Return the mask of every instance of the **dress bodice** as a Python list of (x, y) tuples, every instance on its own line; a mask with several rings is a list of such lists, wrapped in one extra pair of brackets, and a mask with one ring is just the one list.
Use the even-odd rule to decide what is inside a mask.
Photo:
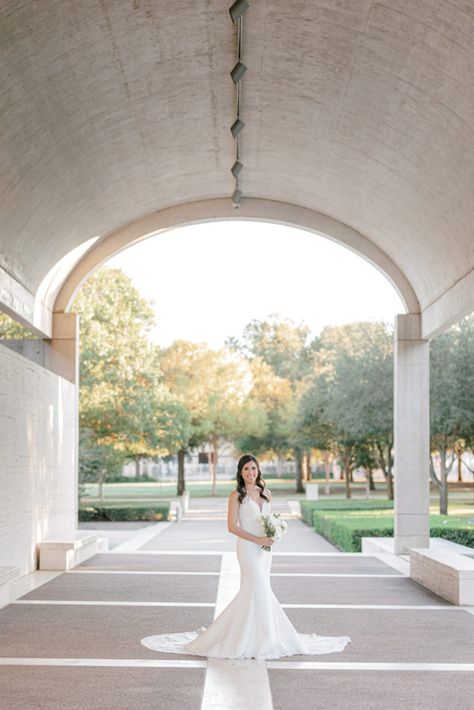
[(239, 505), (238, 521), (242, 528), (256, 535), (263, 535), (262, 529), (260, 523), (260, 514), (267, 514), (271, 512), (271, 503), (267, 500), (260, 498), (262, 501), (262, 507), (261, 511), (258, 503), (247, 495)]

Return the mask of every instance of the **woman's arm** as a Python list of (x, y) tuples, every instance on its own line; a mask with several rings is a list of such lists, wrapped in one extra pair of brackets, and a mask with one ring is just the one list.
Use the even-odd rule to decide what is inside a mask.
[(229, 495), (228, 510), (228, 531), (240, 537), (251, 541), (257, 544), (262, 545), (267, 543), (262, 542), (262, 537), (254, 535), (237, 525), (238, 511), (238, 491), (234, 491)]

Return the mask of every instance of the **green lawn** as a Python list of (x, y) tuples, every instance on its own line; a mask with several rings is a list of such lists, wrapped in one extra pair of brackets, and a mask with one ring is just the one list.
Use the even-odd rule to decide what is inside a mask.
[[(349, 552), (361, 552), (361, 542), (363, 537), (392, 537), (394, 533), (394, 521), (393, 510), (331, 510), (317, 509), (312, 512), (313, 527), (316, 531), (343, 550)], [(474, 548), (474, 516), (457, 516), (451, 515), (447, 516), (434, 514), (429, 516), (430, 534), (434, 537), (442, 537)]]
[[(126, 483), (104, 483), (104, 498), (108, 501), (116, 500), (118, 501), (159, 500), (176, 497), (176, 483), (143, 482), (139, 483), (134, 482)], [(290, 479), (265, 479), (270, 490), (280, 496), (295, 496), (295, 481)], [(186, 488), (189, 492), (191, 497), (211, 497), (212, 487), (211, 481), (191, 481), (186, 483)], [(228, 497), (231, 491), (235, 489), (235, 481), (218, 481), (216, 485), (217, 497)], [(81, 498), (84, 503), (95, 502), (98, 498), (98, 484), (86, 484), (85, 489), (85, 495)]]
[[(104, 500), (108, 503), (137, 503), (144, 502), (151, 503), (176, 497), (176, 483), (142, 482), (132, 482), (110, 483), (104, 484)], [(454, 490), (449, 492), (449, 513), (453, 516), (474, 516), (474, 492)], [(265, 481), (274, 495), (281, 497), (304, 500), (304, 494), (296, 493), (295, 479), (275, 479), (269, 478)], [(211, 481), (190, 481), (185, 484), (191, 497), (211, 497)], [(331, 481), (331, 493), (329, 497), (324, 494), (324, 487), (320, 488), (320, 502), (328, 501), (333, 502), (345, 500), (344, 483)], [(92, 504), (98, 501), (98, 484), (86, 484), (85, 493), (81, 500), (83, 505)], [(390, 505), (386, 497), (386, 493), (383, 483), (378, 483), (375, 492), (371, 493), (369, 506), (382, 502), (382, 505)], [(228, 497), (231, 491), (235, 489), (235, 481), (217, 481), (217, 497)], [(366, 501), (364, 483), (352, 484), (353, 496), (350, 501), (356, 501), (360, 504)], [(437, 494), (432, 492), (430, 498), (430, 514), (436, 514), (440, 511)], [(324, 486), (324, 479), (317, 482)]]

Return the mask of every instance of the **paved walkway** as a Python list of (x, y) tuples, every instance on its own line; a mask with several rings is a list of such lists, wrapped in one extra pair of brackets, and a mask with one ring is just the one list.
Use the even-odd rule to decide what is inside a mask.
[(139, 644), (145, 635), (206, 627), (236, 593), (239, 580), (234, 538), (226, 530), (226, 499), (195, 499), (182, 522), (145, 525), (108, 524), (112, 550), (95, 556), (68, 573), (37, 572), (17, 583), (17, 600), (0, 610), (0, 709), (7, 710), (185, 709), (296, 710), (323, 708), (330, 710), (437, 710), (474, 708), (474, 608), (457, 608), (407, 578), (407, 563), (391, 556), (341, 553), (297, 519), (292, 519), (286, 500), (277, 501), (289, 524), (288, 534), (273, 552), (271, 585), (294, 625), (301, 632), (351, 636), (352, 641), (342, 653), (316, 656), (294, 656), (276, 661), (233, 661), (155, 653)]

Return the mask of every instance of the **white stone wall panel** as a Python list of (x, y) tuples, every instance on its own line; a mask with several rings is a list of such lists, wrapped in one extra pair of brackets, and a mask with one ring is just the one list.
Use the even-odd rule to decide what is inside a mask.
[(77, 526), (76, 431), (76, 386), (0, 344), (0, 565), (13, 565), (25, 573), (36, 569), (36, 546), (42, 539), (75, 532)]

